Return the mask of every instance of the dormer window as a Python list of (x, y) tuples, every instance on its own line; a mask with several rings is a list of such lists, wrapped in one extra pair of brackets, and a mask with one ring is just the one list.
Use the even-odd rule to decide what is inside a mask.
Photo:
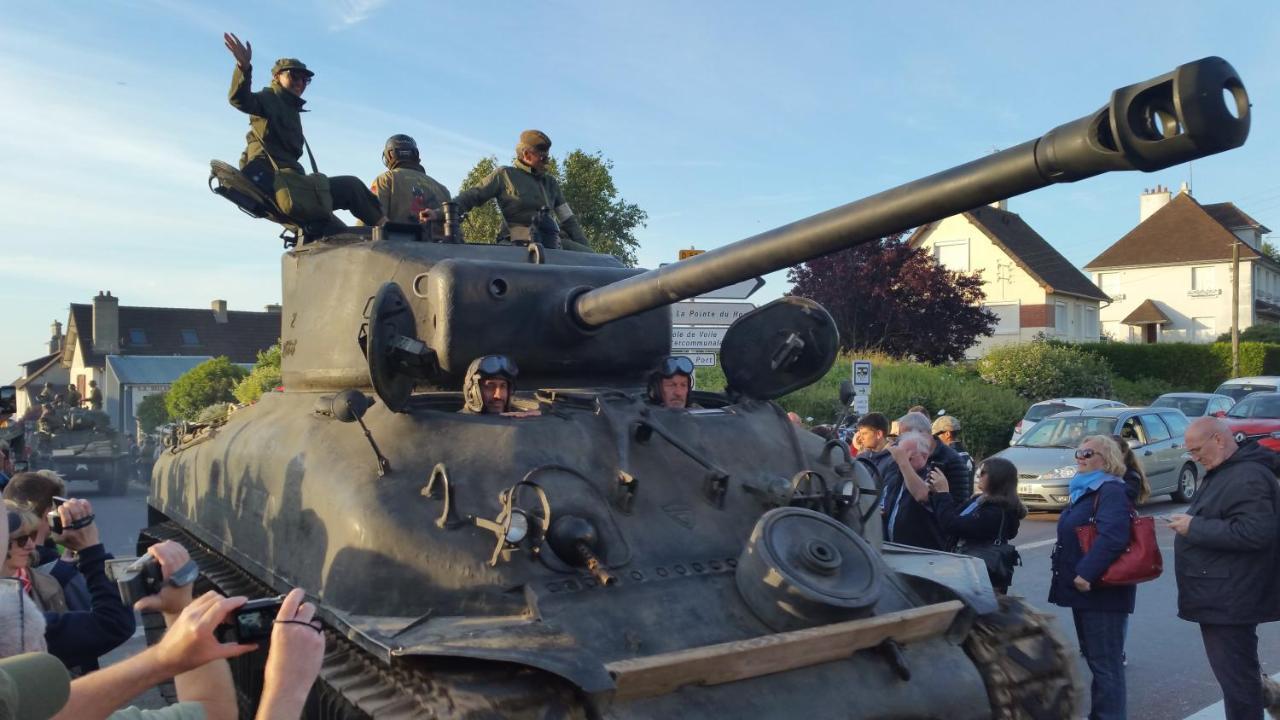
[(131, 345), (147, 345), (148, 343), (145, 331), (143, 329), (135, 328), (129, 329), (129, 341)]
[(192, 346), (200, 344), (196, 331), (192, 329), (185, 329), (181, 330), (182, 345)]

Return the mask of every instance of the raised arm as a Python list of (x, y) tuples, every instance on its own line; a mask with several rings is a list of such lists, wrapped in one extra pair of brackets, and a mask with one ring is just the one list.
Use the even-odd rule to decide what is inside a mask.
[(252, 67), (251, 63), (252, 53), (251, 44), (241, 42), (234, 34), (224, 33), (224, 44), (236, 60), (236, 64), (228, 97), (230, 105), (247, 114), (258, 115), (263, 115), (262, 104), (257, 93), (253, 92), (251, 87), (252, 79)]

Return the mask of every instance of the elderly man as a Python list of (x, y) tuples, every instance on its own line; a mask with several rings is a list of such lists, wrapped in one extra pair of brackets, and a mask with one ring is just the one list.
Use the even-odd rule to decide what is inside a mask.
[(957, 452), (946, 444), (938, 440), (933, 434), (932, 424), (927, 415), (919, 412), (910, 412), (898, 420), (898, 425), (902, 434), (913, 432), (922, 434), (926, 437), (930, 445), (928, 461), (932, 465), (939, 468), (945, 476), (953, 498), (961, 505), (966, 504), (972, 494), (969, 463)]
[(1218, 417), (1200, 417), (1185, 432), (1186, 451), (1208, 471), (1186, 513), (1168, 516), (1168, 524), (1177, 534), (1174, 547), (1179, 617), (1199, 624), (1208, 661), (1222, 689), (1227, 720), (1262, 720), (1264, 704), (1256, 628), (1258, 623), (1280, 620), (1280, 492), (1275, 473), (1277, 454), (1253, 443), (1238, 446), (1228, 425)]
[(694, 384), (694, 366), (692, 360), (685, 356), (670, 356), (663, 359), (659, 366), (650, 373), (647, 389), (647, 400), (652, 404), (675, 409), (683, 409), (690, 407), (689, 396)]
[(884, 540), (937, 550), (947, 549), (948, 543), (940, 529), (932, 511), (928, 476), (937, 470), (929, 461), (931, 438), (925, 433), (913, 431), (904, 433), (887, 451), (894, 463), (886, 467), (881, 505), (884, 528)]

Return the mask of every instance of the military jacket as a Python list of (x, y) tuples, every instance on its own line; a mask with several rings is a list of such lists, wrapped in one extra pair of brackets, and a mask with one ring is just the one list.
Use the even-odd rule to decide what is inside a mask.
[[(273, 80), (271, 85), (255, 92), (251, 90), (252, 69), (246, 72), (235, 66), (228, 100), (233, 107), (252, 116), (250, 120), (251, 131), (246, 135), (246, 148), (239, 160), (242, 169), (251, 161), (268, 153), (279, 167), (289, 167), (299, 172), (305, 172), (299, 162), (305, 147), (300, 114), (304, 111), (305, 100), (292, 94)], [(254, 131), (265, 140), (265, 149)]]
[(401, 166), (385, 172), (378, 176), (372, 184), (371, 189), (381, 203), (387, 221), (401, 223), (417, 223), (419, 212), (425, 209), (439, 210), (442, 202), (450, 200), (451, 196), (447, 188), (426, 174), (420, 167)]
[(562, 192), (554, 176), (544, 173), (534, 173), (530, 167), (518, 161), (514, 166), (505, 166), (497, 169), (483, 180), (480, 185), (462, 192), (455, 199), (460, 212), (466, 212), (492, 199), (496, 199), (503, 218), (509, 226), (529, 226), (533, 221), (539, 209), (545, 207), (552, 211), (562, 230), (573, 240), (584, 245), (589, 243)]

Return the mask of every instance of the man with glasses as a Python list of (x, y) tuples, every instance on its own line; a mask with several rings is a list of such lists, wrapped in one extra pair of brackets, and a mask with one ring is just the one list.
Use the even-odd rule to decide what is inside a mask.
[(1174, 546), (1179, 618), (1199, 624), (1206, 655), (1223, 692), (1226, 720), (1262, 720), (1264, 703), (1256, 624), (1280, 620), (1280, 492), (1275, 473), (1277, 454), (1253, 442), (1238, 447), (1226, 422), (1216, 417), (1201, 417), (1192, 422), (1185, 434), (1186, 451), (1207, 470), (1187, 512), (1168, 516), (1167, 523), (1176, 534)]
[(670, 356), (663, 359), (659, 365), (650, 375), (647, 388), (647, 398), (649, 403), (675, 409), (685, 409), (690, 407), (689, 396), (694, 384), (694, 365), (690, 358), (683, 356)]
[[(274, 168), (303, 175), (305, 171), (299, 161), (306, 146), (300, 117), (305, 104), (302, 96), (315, 74), (295, 58), (281, 58), (272, 66), (272, 83), (256, 92), (252, 90), (252, 44), (241, 42), (234, 34), (225, 33), (223, 42), (236, 61), (228, 100), (233, 107), (251, 116), (249, 132), (246, 136), (246, 147), (239, 161), (241, 172), (268, 197), (274, 197)], [(363, 182), (352, 176), (329, 176), (328, 181), (334, 208), (346, 209), (367, 225), (378, 225), (382, 219), (382, 210), (378, 200)], [(334, 216), (327, 227), (341, 229), (342, 223)]]
[[(508, 232), (510, 242), (519, 243), (539, 242), (546, 247), (591, 252), (590, 244), (554, 176), (546, 172), (551, 144), (550, 138), (540, 130), (525, 130), (520, 136), (514, 166), (503, 166), (491, 173), (477, 186), (459, 193), (455, 200), (461, 214), (490, 200), (496, 200)], [(437, 220), (436, 213), (428, 211), (421, 216), (423, 222)]]

